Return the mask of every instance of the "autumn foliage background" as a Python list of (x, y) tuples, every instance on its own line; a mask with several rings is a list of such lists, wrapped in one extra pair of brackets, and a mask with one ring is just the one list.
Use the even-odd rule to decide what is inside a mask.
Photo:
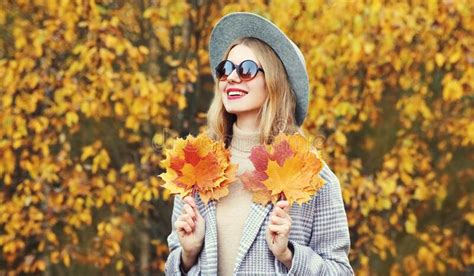
[(323, 157), (340, 179), (350, 227), (351, 247), (350, 260), (359, 275), (418, 275), (472, 273), (474, 262), (473, 228), (474, 220), (473, 168), (474, 120), (474, 3), (468, 0), (421, 1), (223, 1), (170, 0), (110, 1), (78, 0), (47, 1), (3, 0), (0, 6), (0, 274), (42, 272), (46, 275), (123, 273), (149, 275), (162, 272), (167, 253), (166, 237), (170, 230), (172, 199), (160, 186), (163, 182), (156, 176), (164, 170), (158, 164), (165, 157), (161, 149), (168, 146), (172, 138), (202, 131), (213, 88), (206, 45), (212, 26), (222, 15), (232, 11), (252, 11), (270, 18), (298, 44), (305, 56), (310, 79), (310, 108), (303, 130), (322, 148)]

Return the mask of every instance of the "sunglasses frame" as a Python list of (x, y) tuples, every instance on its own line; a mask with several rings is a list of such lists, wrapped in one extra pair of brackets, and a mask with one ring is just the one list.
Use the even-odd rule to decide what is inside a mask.
[[(240, 64), (236, 65), (231, 61), (229, 60), (224, 60), (222, 61), (216, 66), (215, 71), (216, 76), (218, 80), (222, 81), (226, 81), (228, 77), (232, 74), (234, 70), (237, 70), (237, 73), (240, 79), (244, 81), (249, 81), (253, 79), (257, 76), (259, 71), (263, 72), (264, 74), (264, 70), (258, 66), (256, 62), (248, 59), (241, 62)], [(241, 76), (241, 70), (242, 66), (245, 62), (249, 62), (253, 64), (257, 69), (253, 75), (249, 78)], [(232, 65), (232, 71), (227, 75), (223, 74), (222, 76), (219, 76), (219, 68), (224, 66), (229, 61)]]

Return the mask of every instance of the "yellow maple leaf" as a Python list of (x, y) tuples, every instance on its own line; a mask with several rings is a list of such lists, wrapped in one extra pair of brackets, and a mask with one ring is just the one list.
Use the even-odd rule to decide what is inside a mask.
[(301, 154), (297, 154), (292, 158), (286, 160), (282, 167), (279, 166), (277, 162), (271, 160), (269, 161), (267, 170), (268, 178), (262, 183), (270, 190), (272, 195), (283, 194), (290, 204), (290, 206), (294, 202), (301, 204), (309, 200), (315, 190), (311, 180), (312, 180), (314, 174), (317, 173), (317, 168), (306, 166), (305, 162), (308, 162), (304, 158), (305, 156)]
[[(311, 150), (311, 143), (306, 138), (301, 135), (297, 134), (293, 135), (288, 136), (288, 142), (292, 151), (296, 153), (297, 152), (303, 153)], [(279, 139), (284, 139), (284, 136), (280, 135), (278, 136), (282, 137)]]

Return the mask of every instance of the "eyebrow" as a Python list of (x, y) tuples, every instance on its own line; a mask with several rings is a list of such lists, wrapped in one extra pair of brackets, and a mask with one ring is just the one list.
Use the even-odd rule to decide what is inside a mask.
[(224, 59), (227, 60), (228, 60), (232, 62), (233, 63), (235, 64), (233, 65), (238, 65), (242, 63), (243, 61), (250, 60), (256, 63), (258, 65), (256, 66), (262, 67), (261, 63), (257, 60), (249, 59), (251, 58), (246, 58), (237, 63), (232, 60), (228, 58)]

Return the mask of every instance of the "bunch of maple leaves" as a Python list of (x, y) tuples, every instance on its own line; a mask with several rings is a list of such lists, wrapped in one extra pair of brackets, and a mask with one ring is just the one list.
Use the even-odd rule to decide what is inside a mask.
[(172, 149), (166, 153), (166, 159), (162, 161), (161, 165), (167, 169), (165, 173), (160, 174), (160, 177), (166, 182), (161, 186), (167, 189), (173, 194), (179, 194), (183, 197), (193, 194), (198, 193), (205, 204), (212, 200), (216, 200), (229, 194), (228, 186), (236, 180), (236, 173), (238, 165), (230, 163), (230, 154), (225, 148), (223, 143), (215, 142), (203, 133), (195, 137), (190, 135), (185, 139), (178, 138), (174, 142)]
[[(294, 202), (301, 204), (310, 200), (325, 183), (319, 175), (324, 163), (318, 156), (316, 152), (311, 150), (311, 143), (299, 134), (289, 135), (281, 133), (275, 137), (274, 143), (270, 145), (260, 145), (253, 148), (251, 152), (250, 158), (256, 170), (246, 172), (240, 176), (245, 188), (253, 192), (253, 201), (260, 204), (265, 205), (270, 202), (274, 203), (279, 200), (286, 199), (291, 206)], [(183, 197), (198, 192), (205, 205), (211, 200), (217, 200), (229, 194), (228, 186), (237, 179), (236, 174), (238, 165), (230, 163), (230, 153), (225, 148), (223, 143), (213, 141), (203, 133), (196, 137), (188, 136), (186, 140), (178, 139), (174, 142), (173, 148), (166, 153), (166, 159), (161, 162), (166, 171), (160, 175), (165, 182), (164, 187), (174, 194), (179, 194)]]
[(319, 174), (323, 167), (323, 162), (318, 156), (316, 152), (311, 150), (311, 145), (308, 140), (299, 134), (289, 135), (280, 132), (271, 145), (260, 145), (253, 148), (251, 152), (250, 158), (256, 170), (246, 172), (239, 177), (246, 188), (253, 192), (253, 201), (264, 205), (270, 202), (275, 203), (279, 200), (286, 199), (291, 206), (295, 201), (300, 205), (310, 200), (324, 185), (324, 181)]

